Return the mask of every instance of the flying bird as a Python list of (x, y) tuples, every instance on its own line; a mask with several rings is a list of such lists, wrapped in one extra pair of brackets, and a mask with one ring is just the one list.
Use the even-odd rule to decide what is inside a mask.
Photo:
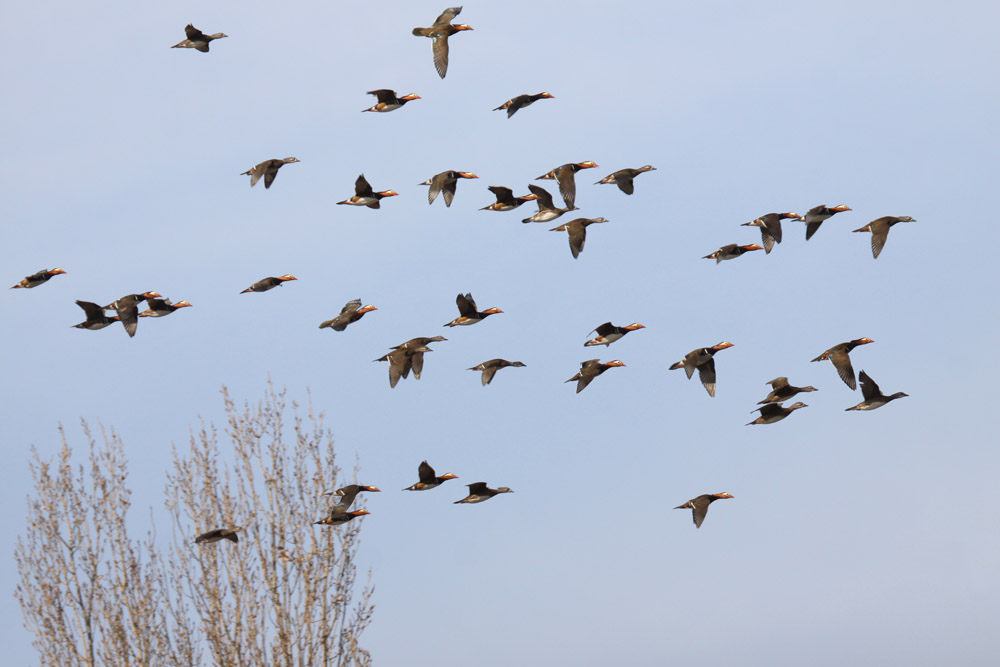
[(419, 481), (403, 490), (419, 491), (432, 489), (451, 479), (456, 479), (459, 477), (451, 472), (437, 477), (434, 470), (425, 459), (418, 467), (418, 473)]
[(853, 210), (844, 204), (829, 208), (824, 205), (820, 205), (808, 210), (806, 215), (800, 218), (806, 223), (806, 240), (808, 241), (818, 230), (822, 223), (837, 213)]
[(725, 260), (731, 260), (740, 257), (746, 252), (763, 249), (762, 247), (756, 244), (745, 245), (741, 246), (737, 244), (728, 244), (720, 248), (716, 251), (702, 258), (715, 259), (717, 264)]
[(528, 201), (540, 199), (538, 195), (534, 193), (525, 196), (515, 197), (512, 189), (502, 186), (488, 186), (488, 189), (496, 196), (496, 202), (480, 209), (481, 210), (501, 211), (502, 212), (513, 210), (517, 208)]
[(766, 254), (770, 253), (776, 243), (781, 243), (782, 237), (781, 219), (800, 219), (801, 215), (791, 212), (785, 213), (768, 213), (740, 226), (746, 226), (759, 227), (761, 231), (762, 241)]
[(600, 325), (592, 331), (598, 334), (597, 337), (584, 343), (584, 346), (592, 346), (603, 345), (608, 346), (621, 338), (631, 331), (645, 328), (645, 326), (639, 323), (635, 323), (622, 327), (615, 326), (611, 322), (607, 322)]
[(297, 158), (293, 157), (287, 157), (283, 159), (272, 159), (263, 161), (240, 175), (251, 175), (251, 187), (255, 186), (263, 175), (264, 178), (265, 189), (269, 189), (274, 180), (279, 169), (286, 164), (296, 163), (301, 161)]
[(588, 219), (586, 218), (578, 218), (551, 229), (548, 231), (566, 231), (568, 234), (569, 244), (573, 258), (576, 259), (583, 250), (586, 240), (586, 227), (592, 224), (608, 222), (608, 220), (602, 217)]
[(525, 367), (526, 365), (519, 361), (509, 361), (499, 358), (486, 361), (466, 370), (482, 371), (481, 383), (484, 387), (490, 383), (498, 370), (508, 367)]
[(290, 274), (286, 274), (278, 277), (267, 277), (256, 282), (249, 287), (239, 293), (260, 292), (264, 292), (280, 286), (285, 282), (298, 279)]
[(809, 406), (801, 402), (797, 402), (786, 408), (777, 403), (767, 403), (751, 412), (760, 412), (760, 417), (745, 425), (772, 424), (784, 419), (794, 411)]
[(361, 319), (367, 313), (378, 309), (375, 306), (370, 304), (362, 307), (362, 303), (360, 299), (355, 299), (346, 303), (337, 316), (320, 324), (318, 328), (331, 328), (335, 331), (341, 332), (345, 330), (348, 325)]
[(716, 374), (714, 360), (714, 353), (733, 346), (731, 342), (725, 341), (711, 347), (701, 348), (691, 351), (682, 360), (671, 365), (668, 370), (684, 368), (689, 380), (697, 368), (700, 380), (711, 397), (715, 397), (716, 381)]
[(524, 94), (514, 97), (493, 110), (507, 110), (507, 118), (511, 118), (519, 109), (529, 106), (540, 99), (552, 99), (554, 96), (547, 92), (543, 92), (535, 95)]
[(464, 498), (453, 503), (456, 504), (471, 504), (483, 502), (499, 494), (506, 493), (513, 493), (513, 489), (503, 486), (495, 489), (489, 488), (485, 482), (477, 482), (467, 485), (470, 493)]
[(859, 375), (864, 400), (860, 403), (852, 407), (845, 409), (845, 411), (867, 411), (877, 409), (894, 400), (909, 396), (906, 393), (900, 392), (887, 396), (882, 393), (878, 385), (862, 370)]
[(541, 222), (549, 222), (558, 218), (570, 210), (577, 210), (576, 207), (557, 208), (554, 204), (552, 195), (542, 187), (531, 184), (528, 187), (532, 194), (536, 195), (538, 210), (536, 213), (522, 220), (522, 223)]
[(207, 531), (196, 537), (193, 543), (213, 543), (224, 539), (236, 543), (239, 541), (237, 533), (245, 529), (245, 525), (233, 528), (220, 528)]
[(840, 344), (830, 348), (817, 357), (810, 361), (817, 362), (829, 359), (837, 371), (839, 376), (850, 389), (855, 390), (857, 387), (853, 369), (849, 356), (849, 353), (857, 346), (874, 342), (871, 338), (864, 337)]
[(615, 184), (623, 192), (628, 195), (634, 194), (634, 178), (640, 174), (652, 170), (656, 170), (656, 168), (650, 165), (645, 165), (639, 168), (628, 168), (616, 171), (594, 183), (597, 184)]
[(782, 376), (774, 379), (766, 383), (772, 387), (772, 390), (764, 400), (758, 402), (757, 404), (780, 403), (791, 398), (801, 392), (812, 392), (818, 390), (812, 386), (800, 387), (790, 385), (787, 377)]
[(394, 90), (388, 89), (377, 89), (379, 90), (368, 91), (367, 94), (377, 96), (377, 103), (369, 108), (362, 110), (364, 112), (376, 112), (381, 113), (393, 111), (400, 108), (410, 101), (418, 99), (422, 99), (419, 95), (413, 94), (409, 94), (398, 98)]
[(451, 24), (452, 20), (461, 12), (462, 6), (447, 8), (435, 21), (431, 27), (425, 28), (416, 27), (412, 31), (412, 35), (427, 37), (432, 40), (432, 49), (435, 68), (441, 79), (445, 78), (448, 69), (449, 51), (448, 38), (459, 31), (474, 30), (471, 26), (464, 24)]
[(909, 216), (885, 216), (874, 220), (861, 228), (853, 230), (855, 232), (871, 232), (871, 245), (873, 256), (876, 260), (883, 249), (886, 242), (889, 231), (892, 226), (901, 222), (912, 222), (916, 220)]
[(692, 499), (680, 506), (675, 507), (674, 509), (693, 509), (693, 521), (697, 529), (700, 528), (706, 516), (710, 504), (719, 499), (729, 499), (734, 497), (731, 494), (725, 492), (716, 494), (705, 494)]
[(580, 371), (575, 375), (566, 381), (566, 383), (576, 381), (577, 385), (576, 394), (580, 393), (584, 389), (596, 378), (611, 368), (618, 367), (623, 367), (626, 365), (619, 360), (615, 360), (601, 363), (598, 358), (582, 362)]
[(504, 313), (499, 308), (493, 307), (487, 309), (481, 312), (477, 311), (477, 306), (470, 292), (464, 295), (460, 293), (456, 298), (456, 302), (460, 315), (450, 322), (443, 325), (444, 327), (466, 326), (478, 323), (490, 315)]
[(215, 34), (207, 35), (193, 26), (191, 23), (185, 27), (186, 39), (171, 47), (172, 48), (193, 48), (201, 52), (206, 53), (210, 52), (210, 43), (211, 41), (228, 37), (228, 35), (220, 32)]
[(399, 194), (392, 189), (378, 192), (374, 192), (372, 187), (366, 179), (363, 173), (356, 179), (355, 186), (355, 195), (343, 201), (337, 202), (337, 204), (342, 205), (365, 206), (372, 209), (380, 209), (380, 200), (386, 197), (395, 196)]
[(443, 196), (446, 207), (450, 207), (455, 195), (457, 182), (458, 178), (473, 179), (478, 179), (477, 175), (471, 172), (464, 172), (449, 170), (438, 174), (419, 184), (430, 186), (428, 193), (428, 202), (432, 205), (439, 193), (443, 193)]
[(56, 268), (51, 270), (44, 269), (26, 277), (18, 283), (12, 286), (11, 289), (23, 288), (30, 289), (43, 284), (56, 275), (67, 274), (62, 268)]
[(579, 163), (568, 163), (560, 166), (536, 178), (535, 180), (543, 180), (548, 179), (557, 181), (562, 198), (563, 197), (566, 207), (571, 210), (575, 208), (575, 197), (576, 193), (575, 174), (582, 169), (593, 168), (600, 166), (591, 161), (586, 161)]

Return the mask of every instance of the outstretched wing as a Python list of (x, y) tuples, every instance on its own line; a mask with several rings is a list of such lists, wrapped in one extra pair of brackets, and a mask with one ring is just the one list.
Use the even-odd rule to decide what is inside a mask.
[(716, 374), (714, 358), (710, 358), (698, 367), (700, 380), (711, 397), (715, 397), (716, 381)]
[(462, 10), (462, 6), (458, 6), (456, 7), (452, 7), (445, 10), (440, 14), (434, 22), (434, 26), (450, 24), (455, 17), (460, 14)]

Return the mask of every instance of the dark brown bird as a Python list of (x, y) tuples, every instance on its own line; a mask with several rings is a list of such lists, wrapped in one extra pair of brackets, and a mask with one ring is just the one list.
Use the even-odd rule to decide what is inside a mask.
[(643, 324), (635, 323), (622, 327), (615, 326), (611, 322), (607, 322), (598, 326), (593, 332), (598, 333), (597, 337), (584, 343), (585, 346), (594, 346), (601, 345), (610, 346), (610, 344), (618, 340), (631, 331), (645, 328)]
[(809, 406), (801, 402), (797, 402), (786, 408), (777, 403), (770, 403), (763, 405), (751, 412), (759, 411), (761, 416), (746, 425), (769, 424), (775, 423), (784, 419), (794, 411)]
[(859, 375), (864, 400), (860, 403), (852, 407), (845, 409), (845, 411), (865, 411), (877, 409), (894, 400), (909, 396), (901, 391), (889, 396), (884, 395), (877, 384), (862, 370)]
[(852, 209), (844, 204), (829, 208), (824, 205), (820, 205), (809, 210), (806, 215), (801, 218), (806, 224), (806, 240), (808, 241), (818, 230), (822, 223), (834, 215), (840, 212), (851, 211)]
[(595, 183), (596, 184), (615, 184), (623, 192), (628, 195), (634, 194), (634, 179), (638, 174), (657, 169), (649, 164), (636, 169), (628, 168), (616, 171)]
[(427, 37), (432, 40), (432, 49), (435, 68), (441, 79), (445, 78), (448, 67), (449, 53), (448, 38), (459, 31), (474, 30), (471, 26), (464, 24), (451, 24), (452, 20), (461, 12), (462, 6), (445, 9), (430, 28), (413, 28), (412, 35)]
[(433, 342), (440, 342), (449, 340), (441, 336), (435, 336), (433, 337), (416, 337), (396, 346), (392, 346), (390, 349), (396, 350), (401, 349), (408, 349), (412, 350), (417, 348), (426, 346)]
[(170, 299), (160, 299), (152, 298), (147, 300), (147, 310), (139, 313), (139, 317), (162, 317), (170, 314), (181, 308), (193, 306), (187, 301), (183, 301), (173, 304)]
[(576, 193), (575, 178), (575, 173), (583, 169), (594, 168), (600, 166), (591, 161), (586, 161), (579, 163), (568, 163), (560, 166), (536, 178), (535, 180), (541, 180), (548, 179), (557, 181), (562, 198), (563, 197), (566, 207), (571, 210), (575, 208), (575, 197)]
[(504, 313), (499, 308), (493, 307), (481, 312), (477, 311), (477, 306), (470, 292), (464, 295), (458, 294), (456, 298), (456, 303), (460, 314), (461, 315), (450, 322), (443, 325), (444, 327), (466, 326), (478, 323), (490, 315)]
[(569, 245), (574, 259), (578, 258), (584, 247), (586, 239), (586, 227), (592, 224), (609, 222), (605, 218), (600, 217), (591, 219), (583, 218), (578, 218), (551, 229), (548, 231), (564, 231), (568, 232)]
[(717, 264), (722, 261), (734, 259), (739, 257), (745, 253), (751, 251), (763, 249), (762, 247), (756, 244), (745, 245), (741, 246), (737, 244), (729, 244), (722, 247), (709, 255), (702, 257), (709, 259), (715, 259)]
[(31, 275), (27, 276), (18, 283), (12, 286), (11, 289), (20, 288), (34, 288), (46, 282), (54, 276), (67, 273), (62, 268), (56, 268), (51, 270), (41, 270)]
[(909, 216), (885, 216), (875, 220), (860, 228), (852, 231), (857, 232), (872, 232), (871, 245), (873, 256), (876, 260), (885, 244), (889, 230), (894, 225), (901, 222), (912, 222), (917, 220)]
[(507, 487), (499, 487), (495, 489), (488, 488), (486, 482), (479, 482), (467, 485), (469, 489), (469, 494), (464, 498), (453, 503), (456, 504), (470, 504), (483, 502), (499, 494), (506, 493), (513, 493), (513, 490)]
[(335, 331), (341, 332), (345, 330), (348, 325), (361, 319), (367, 313), (378, 309), (373, 305), (366, 305), (362, 307), (360, 299), (354, 299), (346, 304), (335, 318), (325, 321), (319, 325), (319, 328), (331, 328)]
[(214, 33), (216, 34), (207, 35), (193, 26), (191, 23), (185, 27), (186, 39), (171, 47), (172, 48), (193, 48), (201, 52), (206, 53), (210, 51), (209, 45), (211, 41), (228, 37), (225, 33)]
[(706, 516), (710, 504), (719, 499), (725, 499), (734, 498), (731, 494), (725, 492), (716, 494), (705, 494), (692, 499), (680, 506), (675, 507), (674, 509), (693, 509), (693, 520), (696, 528), (700, 528)]
[(415, 379), (419, 380), (423, 363), (423, 354), (432, 350), (424, 345), (416, 347), (400, 347), (373, 361), (389, 361), (389, 371), (390, 387), (394, 389), (400, 378), (407, 378), (412, 369)]
[(335, 505), (327, 516), (315, 522), (314, 525), (330, 525), (337, 526), (342, 525), (360, 516), (370, 515), (370, 512), (364, 509), (349, 511), (338, 511), (339, 505)]
[(536, 200), (540, 197), (534, 193), (525, 196), (515, 197), (512, 189), (502, 186), (489, 186), (488, 188), (496, 197), (496, 202), (480, 209), (480, 210), (503, 211), (509, 211), (517, 208), (526, 202), (532, 200)]
[(419, 185), (429, 185), (428, 196), (428, 200), (431, 205), (439, 194), (442, 192), (446, 207), (450, 207), (455, 195), (457, 182), (458, 178), (473, 179), (478, 179), (477, 175), (471, 172), (462, 172), (450, 170), (438, 174)]
[(138, 316), (138, 304), (147, 299), (153, 298), (162, 296), (154, 291), (149, 291), (141, 294), (133, 294), (127, 295), (116, 300), (110, 304), (104, 307), (104, 310), (116, 310), (119, 320), (123, 325), (130, 337), (134, 337), (137, 328)]
[(848, 354), (857, 346), (874, 342), (872, 339), (865, 337), (836, 345), (812, 360), (812, 363), (829, 359), (846, 385), (854, 391), (857, 387), (852, 365)]
[(512, 362), (499, 358), (495, 358), (482, 363), (466, 370), (482, 371), (481, 383), (484, 387), (490, 383), (498, 370), (508, 367), (525, 367), (526, 365), (519, 361)]
[(95, 303), (77, 300), (76, 304), (84, 310), (86, 317), (85, 321), (75, 325), (72, 327), (90, 330), (99, 330), (104, 328), (112, 323), (121, 320), (117, 315), (111, 316), (107, 316), (104, 309)]
[(581, 368), (579, 372), (565, 382), (570, 382), (577, 381), (577, 386), (576, 393), (580, 393), (585, 388), (597, 377), (609, 369), (615, 367), (623, 367), (626, 365), (619, 360), (615, 360), (603, 363), (596, 359), (581, 362)]
[(340, 501), (333, 509), (346, 512), (350, 508), (359, 492), (363, 491), (370, 492), (381, 492), (376, 486), (352, 484), (341, 488), (333, 492), (324, 495), (329, 495), (340, 496)]
[(522, 223), (541, 222), (548, 222), (557, 219), (565, 213), (571, 210), (577, 210), (576, 207), (559, 208), (555, 207), (551, 193), (539, 186), (531, 184), (527, 187), (537, 197), (538, 212), (522, 220)]
[(245, 529), (245, 525), (233, 528), (220, 528), (207, 531), (196, 537), (194, 543), (213, 543), (225, 539), (237, 544), (239, 540), (237, 533)]
[(393, 190), (374, 192), (372, 187), (368, 182), (363, 173), (356, 179), (355, 188), (355, 195), (343, 201), (337, 202), (337, 204), (342, 205), (365, 206), (369, 208), (376, 209), (380, 209), (380, 201), (382, 198), (399, 195)]
[(714, 354), (719, 351), (734, 346), (726, 340), (712, 347), (696, 349), (686, 355), (682, 360), (671, 365), (668, 370), (683, 368), (689, 380), (697, 368), (700, 380), (711, 397), (715, 397), (716, 381), (716, 374), (714, 360)]
[(432, 489), (451, 479), (456, 479), (459, 477), (451, 472), (437, 477), (434, 470), (425, 460), (419, 465), (418, 470), (419, 481), (411, 486), (402, 490), (420, 491)]
[(367, 94), (376, 96), (378, 100), (376, 104), (362, 112), (378, 112), (380, 113), (393, 111), (400, 108), (410, 101), (423, 98), (415, 94), (409, 94), (398, 98), (394, 90), (388, 89), (377, 89), (379, 90), (368, 91)]
[(781, 243), (782, 237), (781, 219), (801, 219), (800, 215), (793, 212), (788, 212), (784, 213), (768, 213), (740, 226), (748, 226), (759, 227), (762, 235), (762, 241), (766, 254), (770, 253), (776, 243)]
[(298, 279), (290, 274), (286, 274), (278, 277), (267, 277), (256, 282), (246, 289), (239, 293), (260, 292), (265, 292), (281, 285), (287, 281), (297, 280)]
[(296, 163), (301, 161), (297, 158), (293, 157), (287, 157), (283, 159), (272, 159), (263, 161), (240, 175), (251, 175), (251, 187), (255, 186), (262, 176), (264, 177), (265, 189), (270, 188), (274, 180), (279, 169), (286, 164)]
[(543, 92), (535, 95), (524, 94), (514, 97), (493, 110), (507, 110), (507, 118), (511, 118), (519, 109), (529, 106), (540, 99), (552, 99), (554, 96), (547, 92)]
[(801, 392), (812, 392), (818, 390), (812, 386), (798, 387), (789, 384), (787, 377), (782, 376), (774, 379), (766, 383), (772, 387), (772, 390), (764, 400), (758, 402), (758, 404), (780, 403), (791, 398)]

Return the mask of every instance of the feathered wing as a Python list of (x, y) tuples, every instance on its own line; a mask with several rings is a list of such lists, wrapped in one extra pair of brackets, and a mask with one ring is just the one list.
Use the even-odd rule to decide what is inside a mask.
[(634, 194), (634, 187), (633, 176), (626, 173), (619, 173), (621, 172), (615, 174), (614, 180), (620, 190), (628, 195)]
[(500, 369), (496, 366), (490, 366), (483, 369), (481, 381), (483, 386), (489, 385), (496, 373)]
[(468, 317), (475, 317), (478, 313), (476, 304), (470, 292), (467, 294), (458, 294), (456, 298), (456, 305), (461, 316)]
[(363, 197), (371, 197), (373, 194), (373, 189), (362, 173), (356, 180), (355, 189), (356, 196)]
[(460, 14), (462, 10), (462, 6), (448, 8), (441, 13), (434, 22), (433, 25), (437, 26), (450, 24), (455, 17)]
[(871, 246), (874, 259), (877, 259), (883, 248), (887, 240), (889, 229), (889, 225), (879, 225), (871, 224)]
[(859, 375), (863, 397), (865, 401), (869, 401), (881, 395), (880, 387), (862, 370)]
[(446, 34), (440, 33), (432, 37), (432, 48), (434, 64), (437, 72), (442, 79), (445, 78), (448, 67), (449, 54), (448, 37)]
[(442, 189), (444, 199), (446, 207), (450, 207), (455, 195), (457, 186), (457, 180), (449, 180), (443, 184)]
[(840, 377), (849, 388), (856, 391), (857, 387), (854, 372), (849, 355), (846, 351), (838, 350), (831, 355), (830, 359), (837, 371)]
[(560, 193), (564, 200), (567, 208), (573, 209), (575, 205), (576, 186), (575, 185), (575, 173), (571, 168), (567, 167), (559, 170), (557, 177)]
[(697, 367), (700, 380), (711, 397), (715, 397), (716, 381), (716, 374), (714, 358), (710, 358)]

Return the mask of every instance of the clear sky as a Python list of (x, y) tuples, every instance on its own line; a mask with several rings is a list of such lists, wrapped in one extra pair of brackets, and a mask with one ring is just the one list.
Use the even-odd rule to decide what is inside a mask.
[[(363, 640), (378, 664), (501, 664), (986, 665), (998, 656), (996, 601), (1000, 595), (995, 397), (998, 233), (992, 214), (998, 157), (997, 8), (992, 2), (875, 2), (468, 2), (459, 19), (475, 29), (453, 36), (447, 79), (434, 72), (429, 41), (409, 31), (430, 24), (446, 5), (407, 1), (350, 3), (176, 2), (154, 6), (114, 0), (103, 4), (21, 3), (9, 8), (3, 56), (3, 278), (10, 285), (42, 267), (68, 271), (38, 289), (0, 291), (4, 426), (2, 630), (8, 665), (36, 661), (15, 599), (14, 539), (23, 530), (29, 446), (53, 455), (61, 422), (83, 454), (80, 417), (118, 429), (130, 455), (134, 511), (153, 505), (165, 526), (161, 491), (172, 445), (183, 447), (199, 417), (222, 423), (221, 384), (240, 402), (261, 397), (268, 379), (325, 412), (345, 466), (359, 456), (363, 482), (384, 489), (369, 499), (360, 555), (376, 586), (374, 623)], [(506, 214), (477, 210), (493, 201), (487, 185), (506, 185), (523, 195), (534, 178), (565, 162), (598, 162), (577, 176), (577, 214), (611, 221), (589, 228), (586, 249), (576, 261), (554, 224), (521, 225), (533, 205)], [(195, 305), (161, 320), (143, 319), (133, 340), (118, 325), (96, 333), (69, 328), (83, 319), (74, 299), (100, 302), (147, 289)], [(762, 214), (843, 203), (854, 209), (830, 219), (807, 244), (801, 222), (785, 221), (782, 245), (718, 265), (700, 258), (727, 243), (760, 243), (759, 231), (738, 225)], [(836, 343), (865, 336), (876, 340), (851, 356), (887, 392), (910, 396), (871, 413), (843, 412), (862, 398), (839, 381), (831, 364), (808, 361)], [(820, 388), (802, 399), (810, 406), (775, 425), (745, 427), (770, 378)], [(370, 362), (409, 337), (440, 335), (421, 378), (389, 388), (386, 365)], [(667, 367), (690, 350), (724, 340), (736, 345), (717, 356), (718, 396)], [(447, 169), (474, 171), (480, 180), (460, 181), (453, 206), (428, 205), (422, 181)], [(505, 311), (473, 327), (447, 330), (459, 291)], [(341, 206), (362, 171), (375, 188), (397, 190), (379, 211)], [(380, 308), (341, 334), (316, 327), (356, 296)], [(918, 222), (895, 226), (878, 261), (859, 227), (883, 215), (910, 215)], [(461, 478), (425, 494), (402, 493), (424, 460)], [(605, 321), (647, 325), (608, 348), (583, 348), (591, 329)], [(359, 113), (375, 101), (365, 91), (384, 87), (423, 97), (388, 115)], [(565, 380), (594, 357), (624, 360), (577, 396)], [(173, 48), (187, 24), (229, 34), (206, 54)], [(700, 531), (674, 506), (705, 492), (735, 495), (714, 505)], [(264, 159), (299, 157), (281, 170), (270, 191), (239, 174)], [(593, 182), (618, 169), (648, 164), (632, 196)], [(487, 389), (468, 368), (495, 356), (524, 361), (528, 368), (502, 370)], [(477, 506), (452, 506), (476, 480), (516, 490)], [(492, 109), (517, 94), (546, 91), (555, 95), (508, 118)], [(261, 277), (288, 273), (300, 280), (263, 294), (238, 294)]]

